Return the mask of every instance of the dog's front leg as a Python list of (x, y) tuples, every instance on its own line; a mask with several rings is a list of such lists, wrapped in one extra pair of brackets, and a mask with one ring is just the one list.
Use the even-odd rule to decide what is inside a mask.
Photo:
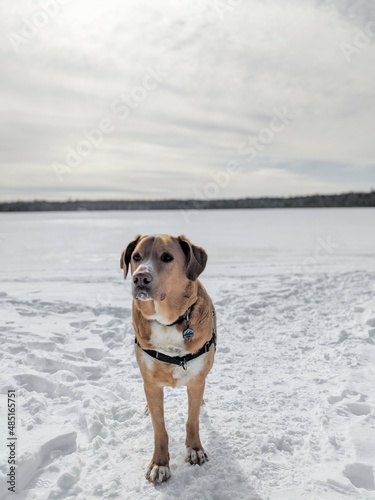
[(146, 472), (146, 478), (153, 483), (160, 483), (169, 479), (170, 475), (169, 462), (168, 439), (168, 435), (166, 431), (164, 417), (164, 399), (163, 388), (151, 383), (145, 382), (144, 387), (146, 397), (149, 410), (151, 415), (154, 432), (154, 454)]
[(199, 417), (205, 385), (205, 381), (199, 379), (191, 381), (187, 386), (188, 400), (188, 418), (186, 428), (186, 461), (192, 464), (196, 464), (201, 465), (208, 460), (207, 454), (205, 453), (200, 440), (199, 431)]

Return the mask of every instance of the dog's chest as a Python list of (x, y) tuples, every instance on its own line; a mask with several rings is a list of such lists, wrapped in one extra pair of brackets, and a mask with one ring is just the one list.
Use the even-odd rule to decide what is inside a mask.
[(153, 345), (156, 348), (154, 349), (170, 356), (182, 356), (188, 352), (185, 349), (184, 340), (182, 336), (182, 333), (177, 330), (176, 326), (166, 326), (156, 321), (152, 321), (151, 326), (151, 332), (150, 341)]
[[(172, 357), (181, 356), (188, 354), (185, 348), (184, 340), (181, 332), (179, 332), (175, 326), (169, 327), (163, 325), (157, 322), (152, 322), (151, 327), (151, 334), (150, 341), (153, 345), (155, 350)], [(188, 362), (185, 368), (175, 365), (170, 365), (171, 375), (173, 377), (176, 386), (185, 385), (201, 371), (204, 365), (204, 355), (201, 356)], [(151, 367), (154, 362), (153, 358), (152, 358), (146, 354), (143, 357), (144, 361)], [(149, 359), (145, 359), (146, 355)]]

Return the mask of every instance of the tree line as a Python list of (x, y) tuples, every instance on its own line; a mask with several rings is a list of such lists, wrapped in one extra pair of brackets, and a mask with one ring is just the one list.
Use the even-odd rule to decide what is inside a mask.
[(270, 197), (227, 199), (198, 199), (176, 200), (172, 199), (166, 200), (97, 200), (93, 201), (85, 200), (53, 201), (42, 200), (7, 202), (0, 203), (0, 212), (54, 211), (103, 210), (191, 210), (214, 209), (250, 209), (273, 208), (323, 208), (346, 207), (375, 207), (375, 190), (369, 192), (354, 192), (332, 195), (319, 195), (288, 197)]

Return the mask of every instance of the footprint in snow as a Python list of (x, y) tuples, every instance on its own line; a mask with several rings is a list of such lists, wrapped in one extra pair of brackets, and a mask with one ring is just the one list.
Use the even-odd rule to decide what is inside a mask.
[(102, 349), (94, 348), (86, 348), (84, 350), (86, 357), (87, 357), (95, 361), (100, 361), (104, 357), (111, 351)]
[(349, 338), (349, 333), (345, 330), (341, 330), (341, 331), (337, 340), (338, 345), (340, 343), (341, 343)]
[(354, 308), (354, 312), (359, 313), (361, 313), (365, 311), (365, 308), (361, 306), (355, 306)]
[(230, 348), (228, 347), (223, 347), (219, 346), (217, 349), (218, 353), (228, 353), (230, 352)]
[(363, 488), (367, 490), (375, 490), (374, 469), (373, 467), (367, 464), (359, 463), (353, 463), (346, 466), (343, 472), (344, 476), (348, 478), (355, 487), (359, 488)]
[(13, 377), (18, 383), (18, 384), (29, 392), (33, 392), (46, 394), (47, 397), (52, 398), (56, 398), (58, 384), (51, 380), (45, 377), (28, 373), (23, 374), (18, 374)]
[(355, 391), (347, 389), (346, 389), (344, 390), (343, 390), (340, 396), (333, 396), (335, 395), (328, 396), (327, 400), (330, 404), (334, 404), (342, 401), (345, 399), (352, 399), (356, 397), (358, 401), (363, 402), (367, 400), (367, 396)]
[(349, 412), (357, 416), (367, 415), (371, 413), (371, 408), (368, 404), (364, 403), (361, 403), (355, 402), (353, 403), (349, 403), (345, 405)]
[(362, 416), (371, 414), (372, 408), (368, 404), (360, 402), (352, 402), (344, 405), (339, 406), (336, 410), (337, 414), (343, 416), (347, 416), (351, 414), (355, 416)]
[(366, 341), (371, 344), (375, 344), (375, 328), (373, 329), (368, 330), (368, 339), (367, 337)]
[(29, 317), (33, 317), (37, 316), (37, 313), (34, 312), (23, 308), (16, 308), (20, 316)]
[(85, 328), (89, 325), (95, 322), (93, 321), (95, 320), (85, 320), (87, 321), (80, 320), (82, 321), (78, 321), (70, 322), (69, 325), (73, 328), (78, 329), (80, 330)]

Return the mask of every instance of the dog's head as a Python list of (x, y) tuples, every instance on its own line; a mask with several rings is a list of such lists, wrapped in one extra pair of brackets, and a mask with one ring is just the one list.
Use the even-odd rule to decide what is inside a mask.
[(120, 266), (123, 270), (125, 279), (130, 268), (133, 282), (132, 286), (133, 298), (138, 301), (163, 301), (172, 295), (183, 294), (189, 287), (190, 282), (195, 281), (205, 268), (207, 260), (207, 255), (204, 249), (193, 244), (184, 236), (156, 235), (158, 236), (137, 236), (126, 248), (121, 254)]

